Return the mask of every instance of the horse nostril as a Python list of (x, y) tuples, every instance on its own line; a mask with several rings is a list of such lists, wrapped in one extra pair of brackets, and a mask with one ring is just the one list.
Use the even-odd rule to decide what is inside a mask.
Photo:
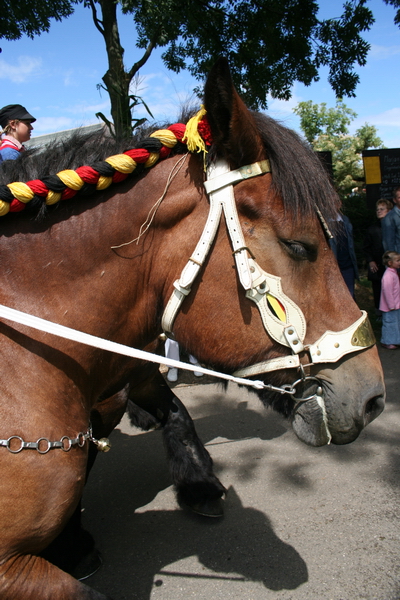
[(383, 411), (385, 403), (384, 396), (382, 395), (377, 395), (372, 398), (366, 403), (365, 408), (364, 415), (365, 425), (366, 425), (376, 418)]

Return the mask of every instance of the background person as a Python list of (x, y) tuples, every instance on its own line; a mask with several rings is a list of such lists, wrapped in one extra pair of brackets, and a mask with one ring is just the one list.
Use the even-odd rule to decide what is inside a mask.
[(393, 191), (393, 198), (394, 206), (392, 210), (386, 215), (382, 221), (382, 236), (383, 246), (385, 251), (394, 251), (400, 254), (400, 187), (396, 187)]
[(330, 240), (331, 246), (337, 260), (340, 271), (347, 286), (354, 299), (355, 280), (359, 278), (358, 268), (354, 245), (352, 224), (347, 216), (340, 214), (337, 218), (337, 223), (334, 238)]
[(18, 158), (21, 152), (25, 150), (23, 143), (29, 140), (33, 129), (32, 124), (36, 119), (22, 105), (16, 104), (4, 106), (0, 111), (0, 126), (2, 127), (4, 136), (1, 141), (0, 150), (0, 162), (8, 160), (14, 160)]
[(381, 223), (383, 219), (394, 206), (388, 199), (379, 199), (376, 204), (376, 211), (377, 221), (369, 226), (366, 231), (363, 246), (364, 254), (368, 269), (368, 278), (371, 282), (372, 286), (374, 300), (374, 304), (377, 314), (380, 315), (379, 304), (380, 306), (381, 284), (381, 280), (385, 270), (382, 260), (384, 250), (382, 240), (382, 230)]
[(386, 269), (381, 282), (382, 287), (381, 294), (380, 309), (382, 312), (382, 326), (381, 345), (385, 348), (392, 350), (400, 346), (400, 281), (397, 271), (400, 267), (400, 254), (393, 251), (386, 251), (383, 256), (383, 263)]

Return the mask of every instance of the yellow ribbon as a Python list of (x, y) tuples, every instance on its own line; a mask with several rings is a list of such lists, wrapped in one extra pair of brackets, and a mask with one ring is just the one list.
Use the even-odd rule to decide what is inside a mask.
[(46, 205), (51, 205), (56, 203), (59, 201), (60, 201), (62, 194), (58, 192), (55, 192), (51, 190), (49, 190), (45, 200)]
[(158, 130), (149, 135), (151, 136), (149, 137), (154, 137), (158, 139), (163, 145), (169, 148), (173, 148), (176, 144), (177, 143), (177, 139), (175, 135), (174, 135), (172, 131), (165, 129), (163, 130)]
[(0, 200), (0, 216), (5, 216), (10, 210), (10, 204), (7, 202)]
[(110, 177), (100, 176), (98, 181), (96, 185), (96, 190), (103, 190), (109, 187), (112, 183), (112, 177)]
[(84, 182), (78, 174), (73, 170), (65, 170), (56, 174), (67, 187), (76, 191), (80, 190), (84, 184)]
[(156, 164), (159, 158), (159, 153), (150, 153), (149, 157), (145, 163), (144, 162), (144, 167), (147, 168), (149, 168)]
[(205, 142), (201, 137), (198, 131), (198, 125), (206, 113), (204, 106), (202, 106), (199, 112), (187, 122), (185, 133), (181, 141), (186, 142), (189, 152), (207, 152)]
[(132, 172), (136, 167), (137, 163), (133, 159), (127, 155), (123, 154), (115, 155), (104, 160), (119, 172), (128, 174)]
[(33, 199), (34, 193), (29, 186), (22, 182), (14, 182), (7, 185), (10, 190), (15, 198), (23, 203), (27, 203)]

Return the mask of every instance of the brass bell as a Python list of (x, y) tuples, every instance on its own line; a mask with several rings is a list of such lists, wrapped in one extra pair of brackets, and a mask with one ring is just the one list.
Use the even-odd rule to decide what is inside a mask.
[(98, 442), (96, 443), (98, 450), (103, 452), (107, 452), (111, 449), (111, 445), (109, 439), (107, 438), (102, 438), (96, 441)]

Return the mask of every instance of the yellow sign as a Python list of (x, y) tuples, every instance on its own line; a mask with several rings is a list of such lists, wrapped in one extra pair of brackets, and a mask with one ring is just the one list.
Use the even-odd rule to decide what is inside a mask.
[(369, 157), (363, 157), (366, 184), (382, 184), (380, 164), (380, 160), (379, 156), (371, 156)]

